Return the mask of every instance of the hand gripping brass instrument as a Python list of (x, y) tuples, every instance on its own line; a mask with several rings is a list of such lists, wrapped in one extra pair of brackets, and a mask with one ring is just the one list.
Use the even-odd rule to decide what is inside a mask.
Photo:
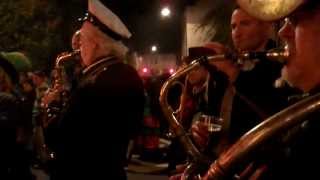
[(41, 107), (45, 109), (45, 115), (43, 123), (44, 127), (47, 127), (49, 123), (57, 117), (57, 116), (66, 105), (69, 97), (68, 98), (68, 93), (69, 89), (66, 86), (66, 79), (64, 69), (64, 65), (66, 61), (74, 60), (73, 56), (74, 57), (80, 53), (80, 50), (75, 50), (72, 52), (64, 52), (57, 56), (55, 63), (54, 72), (53, 83), (52, 85), (47, 91), (42, 99)]
[(320, 93), (309, 97), (291, 106), (272, 116), (261, 123), (249, 131), (244, 135), (234, 144), (226, 151), (222, 154), (219, 157), (210, 167), (206, 174), (204, 175), (203, 180), (214, 180), (229, 179), (236, 173), (234, 168), (240, 165), (245, 165), (253, 160), (252, 154), (269, 140), (273, 138), (278, 138), (278, 135), (293, 128), (307, 120), (309, 117), (316, 113), (319, 113), (320, 107)]
[(171, 76), (164, 84), (161, 89), (159, 100), (164, 115), (168, 121), (171, 131), (175, 137), (177, 137), (187, 153), (191, 158), (191, 163), (186, 169), (182, 176), (182, 179), (192, 179), (201, 178), (196, 171), (198, 164), (210, 164), (211, 160), (200, 152), (189, 137), (183, 127), (177, 119), (175, 113), (173, 109), (169, 104), (167, 99), (169, 90), (175, 83), (179, 79), (185, 76), (192, 70), (204, 64), (208, 64), (210, 62), (218, 61), (222, 61), (227, 59), (231, 59), (236, 63), (240, 64), (245, 61), (260, 58), (262, 57), (283, 62), (285, 62), (285, 58), (289, 56), (289, 54), (286, 49), (284, 50), (273, 50), (265, 52), (255, 52), (235, 53), (219, 54), (211, 56), (204, 56), (194, 60), (187, 66), (181, 69)]
[(57, 56), (55, 61), (55, 65), (53, 71), (55, 71), (55, 75), (54, 77), (52, 86), (47, 90), (41, 100), (41, 106), (40, 115), (38, 119), (37, 117), (38, 124), (35, 129), (35, 144), (36, 150), (42, 162), (45, 163), (49, 160), (55, 158), (54, 152), (50, 150), (50, 146), (46, 143), (45, 138), (44, 130), (53, 122), (57, 120), (60, 117), (62, 109), (66, 107), (69, 97), (68, 89), (65, 84), (65, 76), (63, 64), (67, 61), (74, 60), (73, 56), (79, 55), (80, 50), (76, 50), (72, 52), (64, 52)]

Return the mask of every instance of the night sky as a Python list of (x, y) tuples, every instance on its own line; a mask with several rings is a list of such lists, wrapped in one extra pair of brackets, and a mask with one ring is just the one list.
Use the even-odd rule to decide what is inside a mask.
[[(130, 48), (140, 53), (147, 53), (152, 45), (158, 45), (158, 52), (163, 53), (176, 53), (180, 52), (180, 50), (182, 39), (182, 28), (183, 6), (182, 1), (172, 0), (114, 0), (112, 1), (108, 0), (104, 0), (103, 3), (120, 17), (128, 27), (133, 34), (132, 38), (128, 44)], [(171, 9), (171, 16), (165, 19), (161, 17), (160, 12), (160, 8), (164, 5), (168, 5)]]

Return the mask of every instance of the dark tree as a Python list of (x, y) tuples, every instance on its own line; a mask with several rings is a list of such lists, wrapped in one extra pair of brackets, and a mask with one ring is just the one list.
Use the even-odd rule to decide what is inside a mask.
[(84, 13), (86, 6), (86, 1), (67, 0), (69, 1), (57, 0), (9, 0), (0, 2), (0, 51), (21, 51), (30, 57), (34, 69), (49, 69), (53, 63), (57, 54), (63, 51), (70, 50), (70, 40), (72, 33), (77, 29), (76, 22), (77, 17)]

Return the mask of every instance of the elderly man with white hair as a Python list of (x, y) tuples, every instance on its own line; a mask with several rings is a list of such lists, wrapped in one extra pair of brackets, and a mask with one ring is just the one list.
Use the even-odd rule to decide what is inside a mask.
[(82, 77), (77, 88), (73, 93), (68, 107), (60, 123), (58, 146), (56, 149), (57, 167), (57, 172), (50, 179), (108, 179), (125, 180), (127, 179), (124, 167), (126, 164), (126, 153), (129, 140), (136, 132), (143, 117), (144, 99), (143, 83), (136, 70), (132, 67), (122, 62), (128, 50), (128, 49), (120, 40), (130, 38), (131, 34), (127, 28), (122, 22), (118, 16), (97, 0), (88, 0), (88, 12), (82, 20), (83, 22), (80, 32), (80, 47), (82, 63), (84, 68)]

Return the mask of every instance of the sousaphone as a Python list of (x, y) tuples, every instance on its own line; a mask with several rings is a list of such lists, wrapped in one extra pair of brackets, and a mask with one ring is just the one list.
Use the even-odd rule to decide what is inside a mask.
[(259, 19), (267, 21), (270, 21), (282, 18), (289, 14), (293, 11), (306, 0), (237, 0), (238, 5), (247, 12), (251, 15)]

